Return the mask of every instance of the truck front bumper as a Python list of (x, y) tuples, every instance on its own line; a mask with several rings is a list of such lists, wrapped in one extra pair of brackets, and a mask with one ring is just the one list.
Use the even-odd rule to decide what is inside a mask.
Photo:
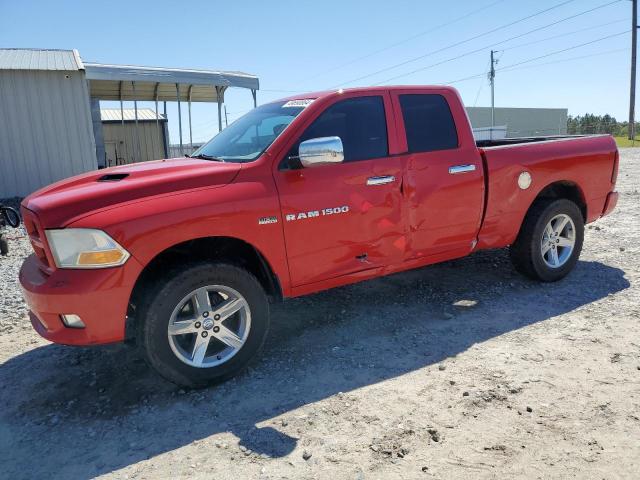
[[(58, 269), (46, 276), (39, 268), (39, 262), (35, 255), (31, 255), (24, 263), (19, 274), (22, 291), (30, 313), (31, 322), (35, 330), (44, 338), (53, 342), (70, 345), (90, 345), (116, 342), (124, 340), (126, 314), (131, 293), (136, 280), (142, 270), (142, 266), (131, 256), (124, 266), (104, 269)], [(84, 328), (74, 328), (66, 326), (60, 317), (64, 315), (77, 315), (84, 324)]]

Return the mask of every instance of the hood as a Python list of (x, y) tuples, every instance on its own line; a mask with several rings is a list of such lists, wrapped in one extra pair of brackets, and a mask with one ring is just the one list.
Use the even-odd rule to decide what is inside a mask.
[(184, 157), (180, 158), (147, 162), (108, 168), (87, 173), (55, 183), (32, 194), (23, 200), (22, 205), (37, 214), (44, 228), (62, 227), (88, 214), (156, 196), (161, 196), (195, 189), (219, 187), (231, 183), (241, 168), (241, 163), (225, 163)]

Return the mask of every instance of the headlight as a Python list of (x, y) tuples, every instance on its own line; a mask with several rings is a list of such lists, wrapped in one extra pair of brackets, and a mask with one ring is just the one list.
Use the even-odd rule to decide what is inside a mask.
[(95, 229), (71, 228), (70, 229), (46, 230), (47, 239), (58, 268), (103, 268), (123, 265), (129, 257), (129, 253), (103, 231)]

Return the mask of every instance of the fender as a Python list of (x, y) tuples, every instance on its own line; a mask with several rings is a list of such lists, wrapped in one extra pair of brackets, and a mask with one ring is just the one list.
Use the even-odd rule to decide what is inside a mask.
[[(205, 190), (183, 192), (164, 198), (138, 202), (135, 209), (121, 207), (89, 215), (73, 223), (71, 227), (100, 228), (108, 233), (134, 257), (145, 268), (157, 255), (178, 244), (191, 240), (209, 237), (231, 237), (242, 241), (254, 247), (263, 257), (279, 280), (283, 293), (287, 295), (290, 285), (284, 242), (281, 216), (277, 194), (274, 185), (269, 181), (252, 179), (248, 171), (244, 177), (241, 172), (233, 183), (222, 187)], [(267, 217), (276, 220), (268, 222), (259, 221)]]

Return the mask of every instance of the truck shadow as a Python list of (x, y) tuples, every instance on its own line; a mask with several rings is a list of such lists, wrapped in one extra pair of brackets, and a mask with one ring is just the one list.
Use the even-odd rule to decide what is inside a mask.
[[(59, 475), (65, 478), (88, 478), (111, 472), (222, 432), (232, 432), (246, 449), (239, 451), (235, 445), (222, 445), (219, 454), (214, 441), (205, 443), (214, 455), (247, 455), (286, 456), (296, 448), (299, 439), (292, 433), (300, 430), (301, 421), (293, 409), (325, 399), (341, 404), (337, 394), (372, 385), (445, 361), (478, 343), (569, 312), (630, 287), (622, 270), (596, 262), (581, 261), (569, 278), (553, 285), (530, 282), (513, 272), (504, 251), (481, 252), (463, 259), (292, 300), (274, 308), (272, 329), (261, 359), (246, 373), (222, 385), (205, 390), (186, 392), (160, 379), (148, 369), (134, 349), (121, 345), (81, 349), (52, 345), (35, 348), (0, 365), (0, 403), (0, 462), (8, 478), (29, 478)], [(286, 428), (292, 421), (298, 428)]]

